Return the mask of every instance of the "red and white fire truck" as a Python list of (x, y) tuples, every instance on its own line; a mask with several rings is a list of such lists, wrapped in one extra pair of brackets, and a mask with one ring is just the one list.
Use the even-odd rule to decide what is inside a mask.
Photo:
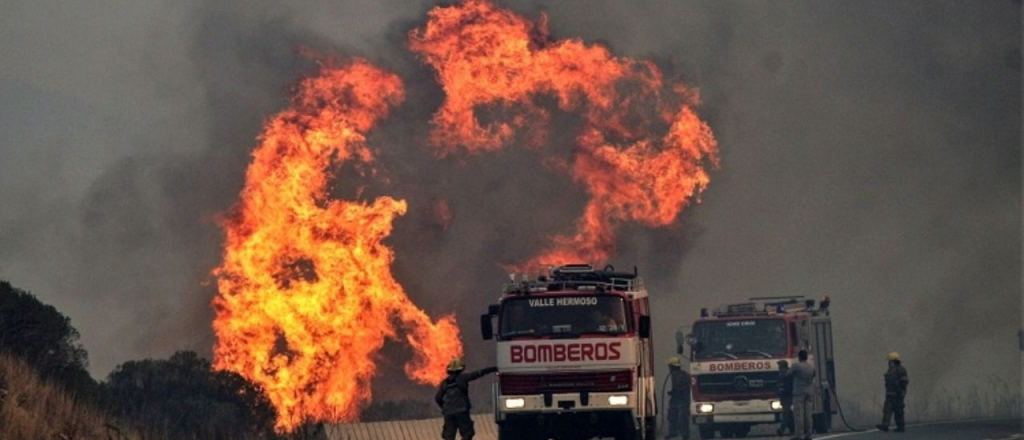
[[(616, 272), (611, 266), (596, 271), (589, 265), (567, 265), (550, 270), (548, 275), (528, 279), (514, 276), (505, 287), (499, 304), (490, 306), (489, 313), (481, 316), (481, 326), (484, 339), (496, 338), (498, 378), (494, 391), (494, 405), (500, 440), (581, 440), (596, 437), (613, 437), (619, 440), (655, 439), (656, 404), (648, 294), (638, 273)], [(497, 320), (497, 333), (492, 326), (494, 316)]]
[(682, 354), (684, 344), (689, 346), (692, 400), (691, 415), (702, 439), (714, 438), (716, 431), (723, 437), (745, 437), (754, 424), (780, 423), (783, 408), (779, 398), (779, 361), (785, 360), (791, 365), (797, 362), (800, 349), (808, 350), (810, 360), (817, 368), (813, 404), (813, 428), (820, 433), (829, 432), (836, 407), (834, 355), (828, 296), (815, 307), (815, 300), (796, 297), (751, 298), (751, 302), (723, 306), (709, 314), (707, 309), (701, 309), (701, 318), (695, 322), (689, 335), (677, 334), (678, 349)]

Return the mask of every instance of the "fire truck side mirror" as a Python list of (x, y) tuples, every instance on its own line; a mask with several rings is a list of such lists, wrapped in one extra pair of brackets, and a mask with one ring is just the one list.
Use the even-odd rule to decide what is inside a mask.
[(695, 335), (691, 333), (692, 334), (687, 334), (684, 338), (684, 342), (688, 345), (692, 346), (696, 346), (698, 341)]
[(491, 319), (492, 315), (488, 314), (484, 314), (480, 316), (481, 333), (483, 340), (489, 340), (493, 339), (493, 328)]
[(639, 330), (638, 328), (639, 337), (645, 339), (650, 337), (651, 329), (651, 320), (649, 316), (640, 316), (639, 319)]

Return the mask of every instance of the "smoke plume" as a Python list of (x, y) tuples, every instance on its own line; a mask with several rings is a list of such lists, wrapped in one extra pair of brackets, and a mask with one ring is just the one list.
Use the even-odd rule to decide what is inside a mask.
[[(719, 141), (721, 166), (697, 203), (666, 229), (627, 224), (619, 232), (611, 262), (621, 268), (638, 266), (653, 295), (657, 348), (666, 356), (674, 352), (673, 332), (694, 319), (700, 307), (764, 295), (832, 295), (840, 397), (872, 412), (880, 402), (885, 352), (900, 350), (913, 379), (908, 405), (937, 415), (942, 396), (1020, 390), (1021, 250), (1021, 61), (1020, 2), (971, 3), (931, 1), (833, 3), (629, 2), (571, 0), (504, 4), (534, 20), (544, 11), (552, 38), (605, 44), (615, 56), (653, 60), (667, 78), (699, 88), (703, 117)], [(571, 176), (544, 167), (538, 149), (508, 148), (471, 158), (454, 153), (438, 161), (432, 150), (430, 118), (445, 100), (431, 69), (406, 48), (406, 33), (423, 25), (431, 4), (391, 0), (279, 2), (258, 0), (242, 8), (219, 2), (148, 0), (125, 4), (108, 0), (78, 4), (15, 0), (4, 5), (0, 20), (0, 133), (0, 275), (70, 315), (91, 355), (93, 374), (101, 378), (119, 362), (191, 348), (211, 355), (213, 279), (224, 238), (216, 220), (236, 202), (262, 124), (287, 106), (287, 90), (317, 68), (298, 48), (367, 59), (397, 74), (406, 86), (406, 101), (369, 136), (385, 186), (340, 168), (334, 196), (365, 200), (384, 194), (409, 201), (406, 215), (396, 220), (388, 243), (395, 252), (394, 277), (433, 318), (455, 311), (471, 368), (492, 362), (491, 346), (476, 339), (475, 316), (494, 300), (506, 276), (500, 263), (525, 261), (557, 234), (570, 234), (589, 197)], [(404, 348), (384, 346), (379, 397), (403, 396)], [(546, 151), (570, 152), (580, 119), (555, 114)]]

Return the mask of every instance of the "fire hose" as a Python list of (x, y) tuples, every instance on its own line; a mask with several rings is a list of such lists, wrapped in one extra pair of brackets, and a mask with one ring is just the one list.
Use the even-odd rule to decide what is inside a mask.
[(846, 428), (852, 432), (861, 432), (867, 429), (858, 429), (851, 426), (847, 421), (844, 414), (841, 406), (840, 399), (838, 393), (832, 390), (836, 397), (836, 402), (838, 411), (841, 419)]

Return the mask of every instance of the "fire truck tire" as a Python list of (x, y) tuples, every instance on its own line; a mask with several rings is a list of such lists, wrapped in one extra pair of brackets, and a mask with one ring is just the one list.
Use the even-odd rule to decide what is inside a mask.
[(639, 440), (641, 439), (639, 431), (633, 428), (628, 429), (624, 429), (618, 434), (620, 435), (614, 436), (615, 440)]
[(698, 425), (698, 429), (699, 435), (702, 440), (711, 439), (715, 438), (715, 426), (711, 424), (702, 424)]
[(539, 438), (536, 432), (530, 432), (521, 425), (523, 424), (507, 421), (498, 425), (498, 440), (527, 440), (534, 437)]
[(615, 440), (642, 440), (642, 434), (641, 429), (637, 428), (634, 418), (631, 415), (622, 420), (619, 431), (615, 437)]
[(513, 427), (507, 422), (503, 423), (498, 423), (498, 440), (511, 440), (514, 438), (515, 434)]
[(656, 417), (652, 416), (645, 418), (645, 431), (644, 440), (657, 440), (657, 434)]

